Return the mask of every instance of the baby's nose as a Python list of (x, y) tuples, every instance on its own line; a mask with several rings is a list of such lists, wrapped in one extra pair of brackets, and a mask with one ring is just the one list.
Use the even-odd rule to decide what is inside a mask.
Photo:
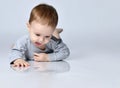
[(39, 40), (39, 42), (43, 42), (44, 41), (44, 37), (40, 37)]

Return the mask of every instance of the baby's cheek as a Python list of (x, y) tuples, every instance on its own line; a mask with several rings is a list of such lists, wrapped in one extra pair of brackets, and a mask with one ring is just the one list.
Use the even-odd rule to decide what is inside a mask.
[(46, 40), (45, 43), (46, 44), (51, 40)]
[(36, 42), (37, 40), (37, 38), (33, 37), (31, 38), (32, 42)]

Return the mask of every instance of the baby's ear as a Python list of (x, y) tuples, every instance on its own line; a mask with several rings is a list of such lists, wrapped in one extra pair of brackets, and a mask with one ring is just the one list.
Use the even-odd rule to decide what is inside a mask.
[(26, 23), (28, 29), (29, 27), (30, 29), (30, 25), (29, 22)]
[(26, 24), (27, 25), (27, 29), (30, 30), (30, 25), (28, 21)]

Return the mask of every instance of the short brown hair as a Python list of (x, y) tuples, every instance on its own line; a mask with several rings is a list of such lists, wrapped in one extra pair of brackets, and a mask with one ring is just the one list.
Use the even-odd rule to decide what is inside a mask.
[(56, 10), (53, 6), (46, 4), (40, 4), (36, 6), (32, 9), (29, 20), (29, 24), (30, 23), (35, 20), (36, 21), (43, 23), (41, 24), (46, 24), (54, 28), (57, 26), (58, 20), (58, 15)]

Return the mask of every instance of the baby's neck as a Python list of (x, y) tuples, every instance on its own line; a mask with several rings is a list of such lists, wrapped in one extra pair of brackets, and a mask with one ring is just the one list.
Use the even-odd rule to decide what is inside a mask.
[(44, 46), (39, 47), (39, 49), (44, 50), (46, 49), (46, 45), (42, 45)]

